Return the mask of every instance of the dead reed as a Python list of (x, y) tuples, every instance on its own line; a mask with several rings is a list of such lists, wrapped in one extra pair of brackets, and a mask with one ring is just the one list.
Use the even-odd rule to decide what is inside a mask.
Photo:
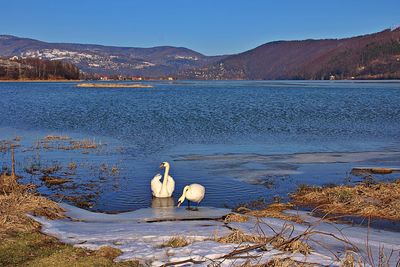
[[(273, 203), (259, 210), (245, 210), (244, 214), (253, 216), (258, 217), (269, 217), (276, 218), (288, 221), (298, 222), (299, 223), (303, 222), (303, 221), (299, 216), (287, 214), (282, 211), (293, 209), (294, 206), (292, 204), (284, 203)], [(237, 209), (240, 210), (240, 208)]]
[(258, 244), (263, 243), (267, 244), (270, 239), (264, 236), (258, 235), (252, 235), (246, 234), (243, 232), (239, 230), (234, 230), (229, 234), (225, 236), (217, 238), (216, 239), (217, 242), (222, 243), (231, 243), (238, 244), (249, 243)]
[(15, 179), (10, 176), (4, 174), (0, 176), (0, 236), (4, 236), (13, 232), (28, 232), (36, 230), (40, 227), (39, 223), (33, 220), (25, 214), (29, 213), (40, 216), (45, 216), (51, 219), (64, 218), (63, 210), (54, 202), (35, 193), (33, 185), (21, 185), (17, 183)]
[(62, 140), (60, 141), (70, 140), (71, 138), (67, 136), (53, 135), (46, 135), (48, 136), (44, 137), (44, 140), (49, 141), (54, 141), (58, 140), (58, 141)]
[(249, 219), (249, 217), (241, 214), (235, 213), (231, 213), (226, 216), (225, 215), (224, 221), (225, 223), (236, 222), (247, 222)]
[(71, 179), (63, 178), (48, 176), (44, 176), (40, 179), (48, 186), (61, 185), (63, 184), (71, 181)]
[(191, 243), (185, 237), (181, 236), (175, 236), (173, 237), (172, 237), (162, 244), (161, 245), (160, 247), (162, 248), (169, 247), (174, 248), (183, 247), (188, 245)]
[(374, 184), (368, 183), (364, 183), (354, 186), (315, 187), (303, 187), (298, 189), (298, 191), (291, 195), (294, 204), (302, 206), (311, 206), (316, 207), (316, 209), (325, 213), (334, 214), (349, 215), (365, 217), (380, 218), (392, 220), (400, 220), (400, 191), (400, 179), (393, 182), (382, 182)]

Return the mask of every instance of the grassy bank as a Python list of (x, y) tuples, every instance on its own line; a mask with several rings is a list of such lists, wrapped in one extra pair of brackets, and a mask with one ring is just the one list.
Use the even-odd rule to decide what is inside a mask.
[(295, 193), (291, 195), (294, 204), (300, 206), (305, 206), (312, 207), (321, 212), (328, 214), (347, 215), (363, 217), (393, 220), (400, 221), (400, 179), (393, 182), (387, 182), (371, 183), (367, 182), (352, 186), (317, 187), (305, 186), (300, 187)]
[(22, 185), (18, 184), (15, 176), (2, 174), (0, 178), (0, 237), (2, 241), (0, 244), (0, 266), (82, 266), (137, 266), (138, 262), (132, 261), (117, 263), (112, 260), (122, 253), (117, 249), (109, 247), (104, 247), (99, 250), (95, 251), (79, 248), (59, 242), (56, 238), (50, 237), (40, 233), (40, 224), (28, 217), (26, 213), (47, 217), (51, 219), (59, 219), (64, 217), (63, 210), (54, 202), (37, 194), (33, 185)]

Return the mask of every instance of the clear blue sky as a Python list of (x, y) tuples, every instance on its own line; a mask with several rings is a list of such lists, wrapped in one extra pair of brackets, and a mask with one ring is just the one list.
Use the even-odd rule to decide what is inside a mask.
[(148, 47), (163, 45), (184, 46), (208, 55), (235, 53), (250, 49), (269, 41), (314, 38), (338, 38), (374, 32), (400, 24), (400, 0), (338, 0), (334, 1), (316, 0), (281, 0), (277, 1), (261, 0), (117, 0), (110, 1), (99, 0), (2, 0), (0, 4), (0, 33), (32, 38), (52, 42), (68, 42), (91, 43), (122, 46)]

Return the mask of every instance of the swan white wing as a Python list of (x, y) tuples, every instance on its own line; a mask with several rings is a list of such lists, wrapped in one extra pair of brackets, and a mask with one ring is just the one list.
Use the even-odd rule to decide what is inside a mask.
[(151, 181), (151, 185), (152, 195), (156, 197), (157, 197), (161, 190), (162, 186), (162, 184), (160, 180), (162, 177), (162, 175), (160, 174), (156, 174)]
[(205, 193), (205, 187), (199, 184), (191, 184), (189, 187), (189, 189), (186, 194), (186, 198), (191, 201), (199, 203), (200, 202), (204, 199)]
[(168, 176), (167, 187), (168, 193), (171, 195), (169, 195), (170, 197), (173, 193), (175, 189), (175, 183), (174, 179), (170, 176)]

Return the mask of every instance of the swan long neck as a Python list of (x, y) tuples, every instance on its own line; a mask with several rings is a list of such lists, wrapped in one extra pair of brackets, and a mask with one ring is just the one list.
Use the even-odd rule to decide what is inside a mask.
[(179, 202), (183, 203), (186, 197), (187, 188), (189, 187), (185, 186), (185, 188), (184, 188), (181, 196), (178, 201), (181, 201)]
[(162, 187), (163, 186), (165, 188), (166, 188), (168, 179), (169, 171), (170, 167), (168, 164), (165, 168), (164, 176), (163, 181)]

